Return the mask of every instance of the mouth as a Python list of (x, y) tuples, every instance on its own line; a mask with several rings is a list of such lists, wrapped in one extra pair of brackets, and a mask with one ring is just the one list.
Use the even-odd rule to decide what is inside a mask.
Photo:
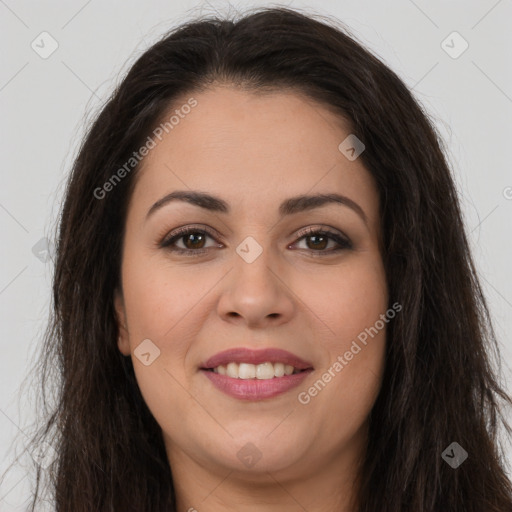
[(233, 361), (225, 365), (220, 365), (213, 368), (200, 368), (203, 370), (234, 378), (246, 380), (251, 379), (267, 380), (296, 374), (310, 370), (313, 368), (300, 369), (288, 364), (281, 362), (277, 362), (273, 363), (269, 361), (257, 365), (243, 362), (239, 363)]
[(253, 350), (242, 348), (228, 350), (217, 354), (201, 365), (199, 369), (217, 389), (228, 395), (243, 400), (260, 400), (273, 397), (283, 393), (299, 385), (314, 369), (310, 363), (289, 352), (279, 349)]

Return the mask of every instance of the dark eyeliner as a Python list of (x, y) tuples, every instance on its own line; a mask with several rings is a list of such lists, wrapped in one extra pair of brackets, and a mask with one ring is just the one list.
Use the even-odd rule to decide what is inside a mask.
[(207, 229), (192, 226), (182, 228), (178, 228), (170, 237), (164, 239), (159, 245), (162, 248), (170, 251), (177, 254), (185, 254), (188, 256), (192, 256), (201, 255), (207, 253), (209, 248), (195, 249), (186, 249), (171, 247), (172, 244), (187, 235), (192, 233), (196, 234), (207, 235), (214, 239), (215, 235)]
[(325, 250), (321, 251), (309, 250), (314, 256), (321, 256), (340, 252), (340, 251), (353, 249), (353, 245), (349, 238), (325, 228), (309, 227), (297, 233), (298, 238), (294, 244), (303, 239), (304, 238), (316, 235), (326, 236), (336, 242), (340, 246), (334, 249)]
[[(184, 249), (171, 246), (172, 244), (189, 234), (200, 234), (215, 239), (215, 234), (203, 227), (199, 227), (187, 226), (189, 227), (179, 228), (169, 237), (160, 242), (159, 247), (170, 251), (179, 255), (181, 254), (191, 256), (201, 255), (207, 253), (212, 247), (196, 249)], [(312, 228), (308, 228), (296, 234), (298, 238), (290, 245), (294, 245), (304, 238), (316, 235), (321, 236), (325, 236), (335, 241), (339, 247), (333, 249), (323, 250), (308, 249), (307, 251), (315, 256), (322, 256), (353, 248), (352, 242), (347, 238), (336, 233), (328, 229)]]

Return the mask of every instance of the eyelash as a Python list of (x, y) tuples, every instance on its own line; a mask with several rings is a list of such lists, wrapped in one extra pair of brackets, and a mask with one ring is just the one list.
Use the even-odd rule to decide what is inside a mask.
[[(173, 235), (159, 244), (161, 248), (163, 248), (179, 255), (184, 255), (193, 257), (205, 254), (211, 248), (193, 249), (185, 249), (172, 247), (172, 244), (187, 235), (195, 234), (207, 235), (215, 239), (215, 235), (208, 229), (191, 226), (177, 229)], [(333, 249), (316, 251), (312, 249), (309, 249), (314, 257), (327, 255), (354, 248), (351, 241), (334, 232), (327, 229), (308, 228), (297, 234), (298, 238), (297, 242), (305, 238), (315, 235), (327, 236), (330, 239), (335, 241), (340, 247)]]

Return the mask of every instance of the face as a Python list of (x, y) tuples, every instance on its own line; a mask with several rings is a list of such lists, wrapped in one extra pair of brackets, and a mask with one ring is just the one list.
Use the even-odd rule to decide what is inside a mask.
[[(194, 96), (197, 103), (145, 157), (128, 209), (122, 259), (122, 291), (116, 292), (115, 303), (120, 325), (119, 350), (132, 359), (137, 381), (146, 403), (162, 429), (171, 468), (194, 463), (213, 472), (227, 469), (252, 476), (269, 471), (292, 477), (354, 462), (364, 447), (368, 415), (377, 396), (383, 372), (388, 301), (385, 275), (379, 247), (379, 200), (375, 184), (359, 158), (349, 159), (338, 147), (351, 132), (337, 116), (311, 100), (290, 91), (260, 95), (220, 86)], [(236, 347), (249, 350), (282, 349), (303, 361), (308, 369), (297, 376), (242, 379), (205, 370), (206, 361), (217, 354)], [(220, 201), (203, 200), (200, 205), (179, 198), (152, 208), (156, 202), (176, 191), (207, 193)], [(289, 201), (298, 196), (314, 196), (338, 193), (339, 201)], [(263, 354), (268, 362), (281, 363), (284, 355)], [(253, 367), (230, 365), (230, 369), (250, 372)], [(263, 377), (270, 366), (263, 364), (263, 369), (254, 367)], [(255, 361), (249, 352), (239, 360)], [(177, 230), (190, 227), (189, 234)]]

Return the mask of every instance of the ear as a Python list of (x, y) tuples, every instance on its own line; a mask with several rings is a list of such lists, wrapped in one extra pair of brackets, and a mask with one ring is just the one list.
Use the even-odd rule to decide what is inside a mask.
[(127, 327), (126, 318), (126, 313), (124, 305), (124, 301), (122, 293), (119, 289), (116, 289), (114, 293), (114, 306), (116, 313), (116, 318), (118, 326), (118, 347), (120, 351), (123, 355), (128, 356), (131, 354), (129, 342), (129, 335)]

